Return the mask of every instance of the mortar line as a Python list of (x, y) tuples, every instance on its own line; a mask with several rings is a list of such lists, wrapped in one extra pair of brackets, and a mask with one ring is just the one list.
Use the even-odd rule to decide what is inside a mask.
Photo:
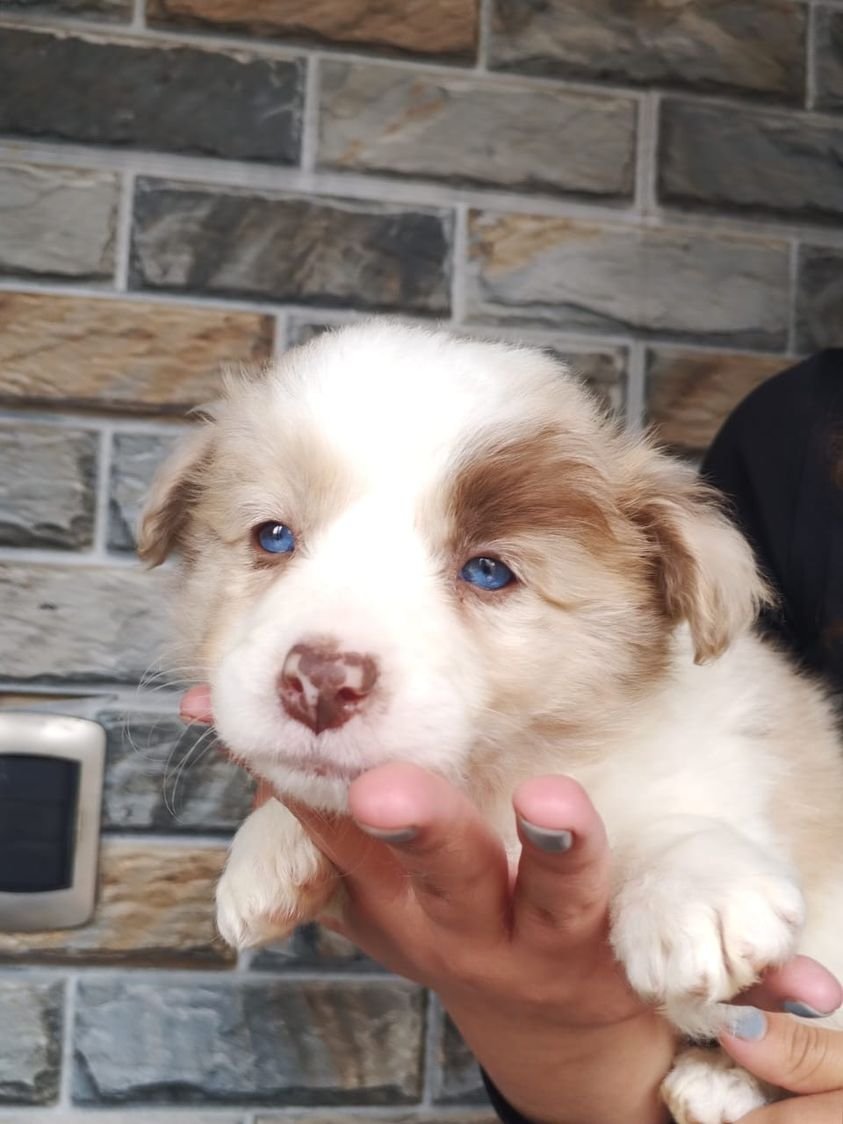
[(422, 1092), (420, 1104), (426, 1107), (433, 1107), (439, 1071), (438, 1047), (444, 1025), (443, 1009), (433, 992), (428, 991), (426, 997), (424, 1051), (424, 1066)]
[(73, 1043), (74, 1039), (78, 972), (71, 972), (66, 975), (63, 1016), (63, 1031), (59, 1094), (56, 1106), (56, 1110), (72, 1108)]
[(817, 80), (816, 67), (818, 55), (818, 8), (812, 4), (807, 7), (806, 17), (805, 72), (805, 106), (808, 111), (815, 109), (817, 95)]
[(489, 61), (491, 42), (492, 21), (491, 0), (480, 0), (478, 11), (478, 32), (476, 62), (474, 69), (476, 74), (489, 74)]
[(125, 293), (129, 287), (129, 279), (135, 179), (135, 172), (128, 167), (123, 174), (120, 189), (115, 248), (115, 287), (118, 292)]
[(99, 447), (93, 544), (92, 545), (92, 555), (105, 558), (108, 534), (110, 489), (113, 454), (113, 439), (111, 427), (106, 423), (99, 427)]
[(644, 427), (646, 407), (646, 345), (640, 341), (633, 341), (629, 350), (626, 385), (626, 428), (632, 433), (640, 433)]
[(290, 325), (290, 318), (288, 313), (278, 313), (274, 319), (274, 325), (273, 344), (271, 358), (275, 362), (281, 359), (286, 352), (291, 347), (290, 340), (291, 336)]
[(451, 321), (454, 325), (463, 325), (466, 315), (466, 289), (469, 241), (468, 230), (468, 207), (459, 204), (455, 209), (451, 255), (451, 268), (452, 272), (450, 293)]
[(303, 173), (311, 176), (315, 171), (318, 153), (320, 108), (320, 59), (316, 53), (308, 58), (306, 68), (300, 156), (300, 166)]
[(151, 418), (140, 415), (107, 413), (97, 409), (96, 403), (92, 403), (91, 412), (70, 407), (59, 401), (48, 408), (44, 403), (4, 405), (0, 401), (0, 422), (25, 422), (51, 425), (58, 429), (64, 428), (73, 429), (83, 428), (93, 431), (101, 431), (109, 429), (114, 433), (130, 433), (172, 436), (190, 430), (191, 424), (182, 413)]
[(653, 216), (658, 210), (657, 188), (660, 97), (658, 93), (652, 92), (639, 105), (636, 150), (635, 204), (641, 216)]

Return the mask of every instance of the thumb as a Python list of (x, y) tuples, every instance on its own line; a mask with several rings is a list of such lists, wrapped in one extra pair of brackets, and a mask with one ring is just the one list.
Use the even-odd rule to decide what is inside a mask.
[(843, 1033), (781, 1014), (766, 1014), (754, 1008), (735, 1009), (728, 1030), (721, 1034), (720, 1043), (736, 1062), (763, 1080), (797, 1094), (823, 1093), (843, 1089)]

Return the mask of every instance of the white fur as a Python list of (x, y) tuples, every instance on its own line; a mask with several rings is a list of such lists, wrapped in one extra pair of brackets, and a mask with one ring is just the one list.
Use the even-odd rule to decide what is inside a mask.
[[(193, 545), (182, 596), (186, 641), (209, 668), (217, 728), (234, 753), (282, 792), (323, 809), (344, 810), (349, 779), (378, 763), (401, 758), (440, 772), (470, 792), (513, 853), (518, 851), (509, 798), (520, 780), (547, 773), (567, 773), (582, 782), (607, 825), (616, 865), (611, 941), (635, 988), (690, 1035), (711, 1035), (723, 1021), (723, 1002), (798, 949), (816, 954), (843, 975), (843, 768), (829, 708), (820, 691), (746, 630), (759, 588), (747, 549), (732, 529), (691, 495), (686, 469), (612, 432), (580, 388), (548, 358), (530, 350), (466, 341), (386, 322), (347, 329), (299, 349), (261, 380), (233, 388), (194, 450), (213, 450), (197, 478), (198, 501), (172, 526), (177, 476), (162, 477), (145, 522), (147, 556), (157, 560), (166, 533)], [(560, 420), (563, 450), (582, 470), (626, 544), (628, 563), (610, 561), (575, 521), (557, 534), (472, 544), (510, 561), (522, 581), (514, 593), (494, 601), (459, 584), (462, 558), (449, 553), (442, 500), (479, 430), (501, 435), (538, 432), (549, 418)], [(273, 804), (254, 813), (238, 833), (219, 893), (219, 929), (235, 945), (256, 944), (306, 918), (330, 892), (331, 872), (288, 813)], [(343, 649), (376, 657), (381, 674), (369, 705), (344, 726), (316, 735), (281, 710), (276, 689), (278, 673), (293, 644), (325, 635)], [(677, 1116), (707, 1124), (734, 1120), (760, 1094), (733, 1070), (694, 1054), (667, 1086)], [(300, 535), (296, 555), (274, 573), (254, 572), (250, 528), (272, 518), (284, 521)], [(640, 666), (648, 637), (667, 646), (664, 667), (646, 673)], [(657, 566), (671, 564), (663, 613), (649, 584)], [(668, 627), (664, 613), (688, 618)]]

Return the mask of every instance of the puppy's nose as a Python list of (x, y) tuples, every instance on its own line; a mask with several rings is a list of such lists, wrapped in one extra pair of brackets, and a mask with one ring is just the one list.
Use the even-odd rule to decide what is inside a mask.
[(340, 727), (363, 708), (378, 678), (376, 661), (367, 654), (340, 650), (338, 646), (327, 642), (297, 643), (288, 653), (278, 679), (278, 693), (283, 706), (289, 716), (307, 726), (316, 733)]

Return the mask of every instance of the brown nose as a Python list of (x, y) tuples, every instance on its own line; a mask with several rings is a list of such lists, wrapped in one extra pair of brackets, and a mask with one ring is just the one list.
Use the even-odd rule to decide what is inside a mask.
[(362, 709), (378, 678), (377, 665), (371, 656), (355, 652), (343, 651), (329, 642), (297, 643), (288, 653), (278, 679), (278, 693), (285, 710), (289, 716), (307, 726), (316, 733), (340, 727)]

